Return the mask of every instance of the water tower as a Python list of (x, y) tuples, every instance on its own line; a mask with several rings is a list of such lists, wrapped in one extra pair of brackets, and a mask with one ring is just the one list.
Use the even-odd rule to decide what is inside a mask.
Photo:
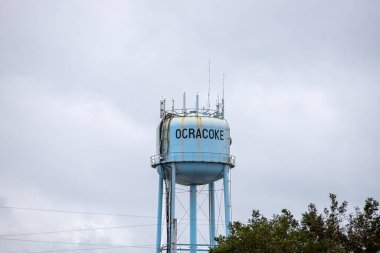
[[(156, 253), (165, 251), (171, 253), (177, 252), (177, 247), (192, 252), (205, 251), (210, 247), (215, 246), (215, 182), (223, 178), (225, 224), (226, 236), (230, 235), (228, 225), (230, 221), (230, 213), (229, 175), (230, 169), (234, 167), (235, 159), (230, 153), (231, 138), (229, 125), (224, 118), (224, 99), (216, 104), (216, 109), (204, 108), (199, 108), (199, 98), (197, 94), (194, 108), (186, 108), (186, 98), (184, 93), (183, 100), (183, 105), (181, 109), (174, 109), (174, 100), (172, 108), (166, 110), (166, 100), (160, 100), (160, 113), (161, 121), (157, 129), (157, 146), (156, 155), (151, 157), (151, 166), (156, 169), (159, 175), (157, 231)], [(177, 245), (176, 231), (177, 227), (177, 221), (175, 213), (175, 184), (190, 186), (190, 244)], [(209, 212), (209, 244), (197, 244), (197, 186), (208, 184)], [(167, 245), (161, 245), (162, 210), (164, 181), (166, 192), (165, 196), (167, 235)]]

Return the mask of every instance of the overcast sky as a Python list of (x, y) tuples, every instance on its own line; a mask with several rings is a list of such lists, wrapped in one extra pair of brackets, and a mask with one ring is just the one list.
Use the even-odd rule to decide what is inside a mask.
[[(258, 209), (268, 217), (288, 207), (298, 218), (313, 201), (320, 210), (329, 205), (328, 193), (336, 193), (339, 201), (348, 200), (350, 208), (362, 206), (366, 197), (380, 198), (380, 11), (380, 2), (376, 0), (241, 1), (34, 1), (0, 0), (0, 206), (41, 209), (136, 215), (144, 217), (48, 212), (0, 207), (0, 235), (123, 226), (129, 227), (19, 236), (0, 237), (0, 251), (17, 253), (100, 247), (107, 245), (139, 246), (155, 244), (155, 233), (158, 175), (150, 166), (150, 156), (155, 154), (155, 132), (159, 119), (159, 101), (163, 96), (180, 104), (183, 91), (187, 93), (188, 101), (195, 101), (195, 94), (199, 91), (201, 104), (206, 105), (208, 85), (208, 61), (211, 60), (211, 96), (213, 102), (222, 91), (222, 77), (225, 72), (226, 118), (230, 124), (233, 141), (231, 151), (237, 158), (237, 164), (232, 173), (233, 220), (247, 221), (253, 209)], [(123, 248), (85, 252), (153, 252), (151, 248)], [(77, 245), (78, 242), (98, 245)]]

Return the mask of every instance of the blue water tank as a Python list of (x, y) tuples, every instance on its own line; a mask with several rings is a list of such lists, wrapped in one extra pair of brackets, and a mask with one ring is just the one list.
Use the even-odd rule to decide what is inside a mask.
[[(230, 155), (230, 147), (231, 143), (230, 130), (229, 126), (226, 120), (218, 114), (199, 113), (199, 111), (193, 111), (193, 112), (181, 114), (165, 114), (157, 129), (157, 155), (151, 157), (152, 167), (162, 166), (164, 169), (158, 170), (158, 173), (165, 173), (165, 166), (170, 166), (175, 162), (176, 172), (176, 183), (183, 185), (202, 185), (217, 181), (223, 177), (223, 169), (226, 164), (234, 168), (234, 157)], [(167, 174), (162, 176), (167, 179)]]

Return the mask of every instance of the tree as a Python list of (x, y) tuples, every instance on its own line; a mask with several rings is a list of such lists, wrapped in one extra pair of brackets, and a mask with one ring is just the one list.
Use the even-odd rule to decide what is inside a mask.
[(345, 200), (340, 206), (336, 199), (336, 195), (330, 193), (330, 198), (331, 202), (330, 209), (324, 208), (324, 214), (318, 214), (317, 208), (313, 203), (309, 204), (308, 212), (302, 214), (301, 224), (302, 224), (301, 230), (304, 240), (304, 252), (345, 252), (346, 239), (344, 235), (345, 230), (344, 223), (347, 204)]
[(230, 223), (230, 236), (227, 238), (223, 236), (216, 238), (218, 244), (214, 249), (210, 249), (211, 253), (284, 253), (292, 252), (315, 253), (366, 252), (373, 253), (380, 252), (380, 216), (378, 212), (379, 203), (372, 198), (367, 198), (362, 212), (358, 207), (355, 213), (347, 215), (347, 202), (345, 201), (340, 204), (337, 200), (336, 195), (330, 194), (331, 204), (329, 208), (325, 208), (323, 213), (319, 213), (314, 203), (309, 204), (308, 209), (302, 216), (300, 222), (295, 219), (289, 210), (283, 209), (279, 215), (273, 215), (269, 220), (265, 217), (257, 210), (253, 210), (252, 215), (246, 224), (239, 222)]
[(362, 212), (359, 208), (355, 208), (355, 215), (351, 214), (349, 216), (349, 222), (347, 226), (347, 231), (348, 247), (351, 251), (356, 253), (363, 252), (380, 252), (380, 216), (378, 212), (379, 203), (372, 198), (367, 198)]

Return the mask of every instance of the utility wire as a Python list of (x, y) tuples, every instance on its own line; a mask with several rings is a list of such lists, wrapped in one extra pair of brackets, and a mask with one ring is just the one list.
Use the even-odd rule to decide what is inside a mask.
[(105, 244), (87, 243), (74, 242), (56, 241), (51, 241), (37, 240), (23, 239), (5, 238), (0, 238), (0, 240), (14, 241), (25, 242), (43, 243), (60, 244), (79, 245), (93, 246), (108, 247), (128, 247), (128, 245), (115, 245)]
[(157, 218), (154, 216), (137, 215), (129, 214), (107, 213), (89, 212), (80, 211), (60, 210), (53, 209), (33, 208), (20, 207), (8, 206), (0, 206), (0, 208), (9, 209), (21, 210), (34, 211), (52, 212), (63, 213), (82, 214), (96, 215), (115, 216), (129, 217), (140, 218)]
[(30, 235), (48, 234), (61, 233), (70, 232), (85, 231), (98, 230), (113, 229), (130, 228), (137, 227), (141, 227), (156, 226), (156, 224), (146, 224), (142, 225), (135, 225), (117, 226), (109, 227), (89, 228), (84, 228), (76, 229), (62, 230), (54, 231), (36, 232), (21, 233), (13, 234), (0, 234), (0, 238), (3, 237), (21, 236)]
[(81, 251), (96, 250), (102, 249), (106, 250), (111, 249), (130, 248), (149, 248), (153, 249), (154, 247), (154, 245), (128, 245), (123, 246), (105, 247), (89, 248), (71, 249), (61, 250), (57, 250), (39, 251), (31, 251), (26, 253), (48, 253), (65, 252)]
[[(27, 211), (31, 211), (50, 212), (61, 213), (80, 214), (95, 215), (114, 216), (124, 217), (143, 218), (150, 218), (155, 219), (158, 217), (156, 216), (141, 215), (129, 214), (111, 213), (91, 212), (80, 211), (64, 210), (53, 209), (35, 208), (24, 207), (6, 206), (0, 206), (0, 208), (7, 209), (22, 210)], [(198, 196), (202, 193), (198, 192)], [(217, 191), (219, 190), (214, 190)]]

